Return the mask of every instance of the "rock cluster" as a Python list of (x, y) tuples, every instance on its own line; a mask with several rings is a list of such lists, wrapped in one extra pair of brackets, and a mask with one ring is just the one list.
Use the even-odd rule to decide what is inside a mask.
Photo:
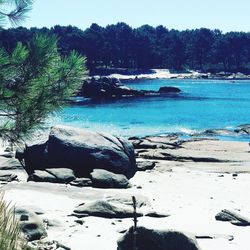
[(91, 98), (99, 99), (102, 98), (119, 97), (130, 96), (150, 96), (161, 95), (171, 93), (177, 93), (181, 92), (181, 90), (175, 87), (162, 87), (157, 91), (153, 91), (138, 90), (130, 88), (120, 82), (119, 79), (108, 77), (91, 77), (93, 78), (86, 79), (83, 84), (82, 88), (79, 94), (84, 97)]
[[(42, 179), (49, 179), (54, 183), (56, 179), (60, 182), (69, 182), (74, 176), (79, 177), (89, 177), (91, 172), (95, 169), (103, 169), (116, 174), (121, 174), (130, 179), (136, 172), (136, 164), (133, 146), (130, 142), (122, 138), (100, 133), (92, 132), (88, 130), (62, 126), (56, 126), (51, 129), (48, 139), (42, 142), (29, 145), (27, 145), (23, 153), (23, 154), (18, 153), (19, 160), (24, 160), (25, 169), (29, 175), (32, 175), (33, 180), (35, 180), (43, 175)], [(55, 170), (58, 168), (63, 169), (71, 169), (67, 171)], [(43, 173), (37, 171), (42, 169)]]

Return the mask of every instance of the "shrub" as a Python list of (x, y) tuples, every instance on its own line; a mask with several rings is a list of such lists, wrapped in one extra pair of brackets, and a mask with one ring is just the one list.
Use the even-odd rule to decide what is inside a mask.
[(0, 250), (28, 250), (27, 242), (21, 237), (21, 233), (18, 222), (15, 216), (14, 209), (14, 207), (11, 207), (10, 203), (6, 203), (6, 201), (4, 201), (4, 196), (2, 192), (0, 194)]

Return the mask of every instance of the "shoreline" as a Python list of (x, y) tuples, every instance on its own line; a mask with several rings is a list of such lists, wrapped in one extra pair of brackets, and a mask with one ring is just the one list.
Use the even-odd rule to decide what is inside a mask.
[[(137, 165), (146, 169), (137, 172), (134, 177), (130, 179), (131, 187), (126, 189), (109, 189), (85, 187), (75, 187), (65, 184), (26, 182), (27, 175), (21, 167), (16, 169), (10, 167), (18, 164), (13, 161), (0, 156), (0, 174), (12, 173), (18, 175), (19, 182), (15, 181), (0, 186), (5, 190), (5, 198), (17, 206), (36, 209), (44, 212), (38, 216), (46, 222), (48, 237), (38, 242), (33, 242), (34, 246), (45, 245), (49, 242), (56, 241), (72, 250), (79, 250), (79, 245), (91, 250), (101, 249), (106, 250), (116, 250), (116, 240), (123, 234), (119, 233), (129, 228), (133, 222), (131, 218), (125, 219), (109, 219), (100, 217), (88, 216), (80, 219), (70, 215), (77, 205), (87, 202), (105, 199), (105, 197), (121, 197), (128, 196), (145, 197), (152, 210), (170, 215), (162, 218), (155, 218), (145, 216), (138, 218), (138, 225), (156, 228), (186, 231), (196, 236), (198, 242), (202, 250), (219, 250), (224, 249), (241, 250), (243, 246), (250, 245), (250, 239), (244, 235), (249, 235), (250, 227), (238, 227), (229, 222), (217, 221), (214, 216), (222, 210), (228, 209), (250, 218), (250, 213), (247, 209), (250, 205), (250, 201), (242, 194), (242, 190), (248, 190), (250, 186), (250, 162), (249, 145), (245, 142), (227, 142), (202, 138), (195, 140), (183, 141), (173, 136), (164, 137), (154, 136), (131, 140), (135, 146)], [(10, 170), (1, 170), (3, 166), (8, 166)], [(149, 166), (153, 163), (154, 167)]]
[(207, 73), (200, 73), (196, 71), (190, 71), (190, 73), (172, 73), (167, 69), (151, 69), (152, 73), (144, 74), (136, 74), (132, 75), (128, 74), (119, 74), (115, 73), (107, 75), (107, 77), (116, 78), (120, 80), (121, 81), (127, 81), (144, 80), (165, 79), (172, 79), (170, 80), (179, 79), (189, 79), (216, 80), (217, 80), (238, 81), (236, 80), (245, 81), (250, 80), (250, 76), (241, 74), (242, 73), (231, 74), (227, 76), (219, 76), (215, 74)]

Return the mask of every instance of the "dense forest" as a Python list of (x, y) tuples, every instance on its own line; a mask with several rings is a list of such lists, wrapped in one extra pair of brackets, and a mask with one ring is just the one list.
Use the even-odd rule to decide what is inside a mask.
[(61, 26), (57, 25), (52, 28), (32, 28), (28, 29), (23, 27), (0, 30), (0, 46), (9, 51), (13, 50), (18, 41), (25, 43), (29, 43), (34, 34), (41, 33), (52, 34), (56, 35), (58, 39), (59, 51), (62, 55), (68, 55), (71, 50), (75, 50), (79, 53), (87, 56), (88, 62), (88, 67), (92, 72), (94, 68), (103, 67), (127, 68), (136, 69), (165, 68), (176, 70), (199, 70), (203, 72), (237, 72), (250, 73), (250, 33), (236, 32), (223, 33), (218, 30), (210, 30), (205, 28), (181, 31), (175, 30), (170, 30), (163, 26), (152, 27), (148, 25), (144, 25), (138, 28), (133, 28), (124, 23), (118, 23), (115, 25), (110, 25), (103, 27), (93, 23), (88, 29), (84, 30), (71, 26)]

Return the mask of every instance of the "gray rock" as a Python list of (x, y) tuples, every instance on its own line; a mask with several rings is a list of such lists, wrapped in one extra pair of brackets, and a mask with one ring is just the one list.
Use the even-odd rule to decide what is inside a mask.
[[(136, 237), (136, 246), (138, 250), (201, 250), (194, 236), (182, 232), (170, 230), (162, 230), (150, 229), (143, 227), (138, 227)], [(118, 245), (117, 250), (133, 250), (133, 226), (118, 240), (117, 245)]]
[(230, 210), (224, 209), (215, 216), (216, 220), (223, 221), (228, 221), (232, 223), (233, 225), (240, 226), (250, 226), (250, 219), (246, 218), (235, 212)]
[(156, 162), (154, 161), (148, 161), (144, 160), (146, 161), (137, 161), (137, 170), (140, 171), (152, 170), (155, 166)]
[(44, 182), (59, 183), (68, 183), (72, 181), (76, 178), (74, 174), (73, 170), (65, 168), (60, 168), (54, 169), (56, 168), (52, 168), (50, 169), (45, 169), (44, 171), (40, 170), (35, 170), (34, 173), (29, 176), (28, 181)]
[(56, 177), (55, 176), (51, 174), (46, 171), (39, 170), (35, 170), (34, 173), (29, 176), (28, 181), (43, 182), (47, 182), (56, 183), (57, 181)]
[(62, 126), (54, 126), (51, 130), (48, 140), (34, 145), (28, 145), (24, 153), (25, 168), (28, 174), (32, 174), (35, 170), (43, 170), (51, 168), (71, 168), (77, 177), (86, 177), (96, 168), (104, 169), (111, 172), (119, 174), (124, 174), (127, 178), (131, 178), (136, 173), (136, 167), (134, 151), (132, 144), (123, 138), (115, 137), (111, 135), (92, 132), (88, 130)]
[(101, 169), (94, 169), (94, 170), (91, 174), (91, 176), (93, 187), (102, 188), (126, 188), (129, 186), (129, 182), (125, 175), (119, 174), (115, 174), (105, 170)]
[[(109, 202), (104, 200), (99, 200), (97, 201), (91, 202), (78, 206), (74, 211), (75, 215), (80, 214), (87, 214), (90, 216), (94, 216), (106, 218), (130, 218), (134, 216), (133, 208), (132, 206), (120, 205), (120, 206), (114, 203)], [(137, 213), (137, 217), (142, 216), (142, 213), (138, 212)]]
[(56, 177), (58, 183), (68, 183), (72, 181), (76, 178), (74, 173), (72, 169), (66, 168), (52, 168), (54, 169), (50, 168), (52, 169), (46, 169), (47, 172), (52, 175)]
[(25, 208), (16, 208), (15, 211), (16, 217), (19, 221), (20, 228), (23, 233), (29, 242), (30, 241), (39, 240), (47, 236), (47, 233), (43, 224), (43, 222), (41, 218), (36, 214), (32, 211), (30, 211)]
[[(116, 204), (120, 206), (127, 206), (132, 207), (133, 205), (132, 196), (131, 194), (121, 193), (118, 195), (113, 195), (107, 196), (106, 195), (105, 200), (113, 204)], [(136, 204), (137, 208), (148, 207), (148, 208), (152, 206), (151, 205), (147, 197), (146, 197), (142, 195), (136, 194), (138, 195), (135, 195), (136, 200)]]

